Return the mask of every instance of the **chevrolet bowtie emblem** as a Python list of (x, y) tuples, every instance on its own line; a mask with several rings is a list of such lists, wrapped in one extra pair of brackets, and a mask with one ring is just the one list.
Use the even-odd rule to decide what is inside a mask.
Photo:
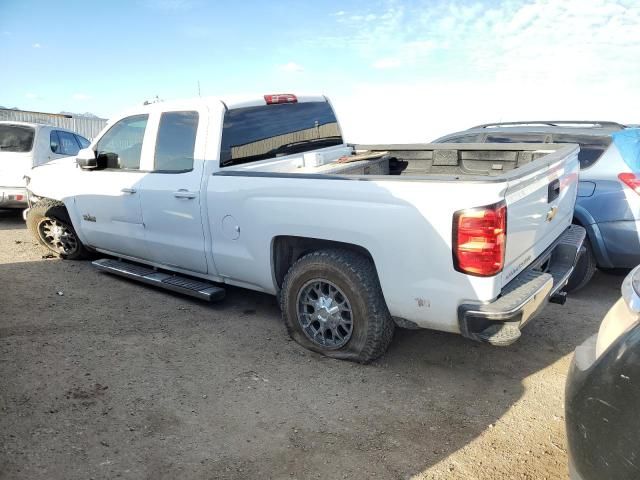
[(548, 222), (552, 221), (556, 215), (559, 207), (555, 206), (548, 211), (546, 218), (547, 223)]

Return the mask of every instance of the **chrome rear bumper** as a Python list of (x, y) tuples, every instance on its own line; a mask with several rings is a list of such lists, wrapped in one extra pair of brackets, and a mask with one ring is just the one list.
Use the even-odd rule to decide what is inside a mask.
[(566, 285), (581, 254), (586, 233), (583, 227), (572, 224), (546, 251), (527, 268), (506, 285), (499, 297), (491, 303), (468, 303), (460, 305), (458, 312), (459, 325), (462, 335), (475, 340), (489, 343), (499, 346), (506, 346), (516, 341), (521, 335), (520, 330), (529, 321), (549, 302), (563, 303), (566, 295), (562, 290)]

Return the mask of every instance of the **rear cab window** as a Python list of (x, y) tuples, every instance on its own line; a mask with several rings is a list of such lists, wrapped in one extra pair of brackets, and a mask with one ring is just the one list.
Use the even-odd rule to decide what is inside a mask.
[(0, 152), (25, 153), (30, 152), (33, 148), (35, 133), (35, 129), (31, 127), (23, 125), (0, 124)]
[(288, 103), (231, 109), (225, 113), (222, 132), (220, 166), (224, 167), (303, 152), (344, 144), (336, 117), (328, 101)]

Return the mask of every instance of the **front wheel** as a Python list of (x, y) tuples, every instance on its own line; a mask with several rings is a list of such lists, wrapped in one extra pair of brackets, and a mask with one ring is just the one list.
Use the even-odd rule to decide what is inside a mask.
[(49, 250), (62, 258), (72, 260), (88, 258), (89, 252), (79, 239), (73, 227), (65, 207), (62, 202), (50, 200), (44, 200), (35, 204), (29, 211), (26, 219), (27, 227), (39, 242)]
[(382, 355), (386, 350), (393, 336), (394, 326), (382, 294), (375, 268), (371, 260), (357, 253), (346, 250), (332, 249), (312, 252), (299, 259), (290, 269), (285, 278), (280, 298), (284, 322), (291, 337), (304, 347), (329, 357), (367, 363)]

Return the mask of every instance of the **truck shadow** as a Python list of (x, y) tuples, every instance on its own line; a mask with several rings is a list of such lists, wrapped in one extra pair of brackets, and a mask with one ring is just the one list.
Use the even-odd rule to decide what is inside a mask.
[(26, 228), (25, 222), (22, 217), (22, 210), (14, 209), (0, 209), (0, 230), (13, 230), (21, 228)]
[[(571, 351), (595, 331), (605, 311), (618, 297), (621, 278), (601, 274), (563, 307), (551, 305), (526, 328), (520, 341), (511, 347), (497, 348), (474, 343), (452, 334), (398, 329), (387, 355), (367, 366), (328, 359), (306, 351), (287, 338), (275, 297), (230, 287), (225, 302), (211, 305), (95, 272), (88, 262), (48, 261), (0, 264), (0, 283), (5, 285), (0, 306), (0, 378), (3, 385), (0, 441), (7, 447), (2, 469), (13, 478), (63, 478), (122, 474), (134, 478), (344, 478), (402, 478), (423, 473), (488, 433), (507, 429), (495, 446), (512, 452), (510, 457), (487, 453), (484, 463), (497, 462), (499, 471), (519, 472), (518, 448), (547, 448), (550, 441), (563, 444), (563, 421), (552, 418), (562, 400), (562, 380), (554, 384), (540, 380), (542, 371), (563, 378)], [(529, 411), (515, 430), (495, 424), (517, 404), (529, 388), (545, 396), (538, 408)], [(82, 446), (76, 455), (68, 455), (76, 446), (77, 431), (83, 431)], [(481, 473), (470, 475), (459, 470), (454, 478), (491, 478)], [(35, 465), (46, 465), (46, 475), (37, 469)], [(550, 427), (540, 433), (537, 424)], [(530, 462), (527, 472), (537, 471)]]

